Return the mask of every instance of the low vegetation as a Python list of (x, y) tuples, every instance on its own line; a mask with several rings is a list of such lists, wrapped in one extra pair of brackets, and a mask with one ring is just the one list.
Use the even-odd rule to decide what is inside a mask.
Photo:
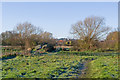
[(108, 56), (106, 57), (99, 57), (99, 58), (95, 60), (90, 62), (89, 64), (90, 70), (89, 69), (90, 74), (88, 74), (90, 78), (118, 78), (119, 74), (118, 69), (118, 56)]
[(117, 55), (111, 56), (79, 56), (74, 54), (66, 55), (54, 54), (54, 53), (51, 55), (47, 54), (42, 56), (17, 56), (16, 58), (5, 60), (3, 60), (2, 70), (3, 78), (16, 78), (20, 77), (29, 78), (78, 78), (80, 77), (82, 73), (81, 70), (84, 69), (85, 69), (85, 63), (89, 62), (89, 68), (85, 70), (89, 70), (89, 72), (87, 73), (85, 78), (118, 78), (118, 71), (117, 62), (118, 58)]

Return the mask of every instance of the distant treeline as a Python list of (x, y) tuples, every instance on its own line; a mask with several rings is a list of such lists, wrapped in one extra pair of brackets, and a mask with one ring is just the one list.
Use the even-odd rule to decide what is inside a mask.
[[(70, 32), (71, 34), (75, 35), (75, 39), (68, 40), (71, 41), (69, 45), (66, 46), (73, 46), (71, 50), (83, 51), (86, 50), (107, 49), (111, 49), (118, 50), (118, 31), (116, 30), (112, 32), (110, 32), (110, 27), (107, 27), (104, 22), (104, 18), (94, 16), (90, 17), (87, 17), (84, 21), (80, 21), (73, 25), (72, 26)], [(25, 23), (19, 24), (18, 24), (14, 30), (10, 31), (2, 32), (0, 37), (2, 38), (2, 45), (5, 46), (20, 46), (24, 49), (32, 48), (33, 46), (40, 45), (48, 44), (54, 46), (56, 46), (56, 44), (62, 46), (66, 45), (66, 41), (61, 44), (58, 44), (59, 41), (53, 37), (52, 33), (44, 31), (38, 27), (35, 26), (30, 23), (26, 22)], [(106, 36), (107, 35), (106, 39), (102, 39)], [(67, 38), (63, 38), (63, 42), (65, 39)]]

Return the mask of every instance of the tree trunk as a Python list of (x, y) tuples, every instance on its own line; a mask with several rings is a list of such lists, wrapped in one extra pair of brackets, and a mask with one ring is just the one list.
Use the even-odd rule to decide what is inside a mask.
[(25, 43), (25, 50), (28, 50), (26, 49), (31, 48), (28, 38), (27, 40), (26, 38)]

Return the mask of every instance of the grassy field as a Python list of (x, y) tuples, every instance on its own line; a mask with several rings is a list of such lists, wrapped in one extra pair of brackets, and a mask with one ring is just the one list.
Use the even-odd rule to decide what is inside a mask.
[[(53, 54), (49, 55), (49, 52), (48, 54), (40, 56), (18, 56), (12, 59), (3, 60), (2, 63), (2, 77), (5, 78), (16, 78), (20, 77), (27, 78), (82, 78), (80, 77), (85, 78), (118, 78), (118, 57), (117, 55), (111, 56), (87, 56), (75, 55), (71, 54), (67, 55)], [(83, 74), (83, 70), (84, 70), (86, 74)]]
[(118, 76), (118, 56), (103, 56), (99, 57), (95, 60), (91, 61), (87, 66), (89, 66), (88, 70), (87, 74), (88, 72), (87, 77), (92, 78), (118, 78), (119, 74)]

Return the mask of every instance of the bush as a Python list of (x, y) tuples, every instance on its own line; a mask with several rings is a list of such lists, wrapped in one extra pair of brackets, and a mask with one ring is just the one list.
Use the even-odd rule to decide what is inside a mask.
[(44, 49), (49, 52), (55, 51), (55, 49), (53, 45), (49, 44), (46, 45), (48, 46)]

